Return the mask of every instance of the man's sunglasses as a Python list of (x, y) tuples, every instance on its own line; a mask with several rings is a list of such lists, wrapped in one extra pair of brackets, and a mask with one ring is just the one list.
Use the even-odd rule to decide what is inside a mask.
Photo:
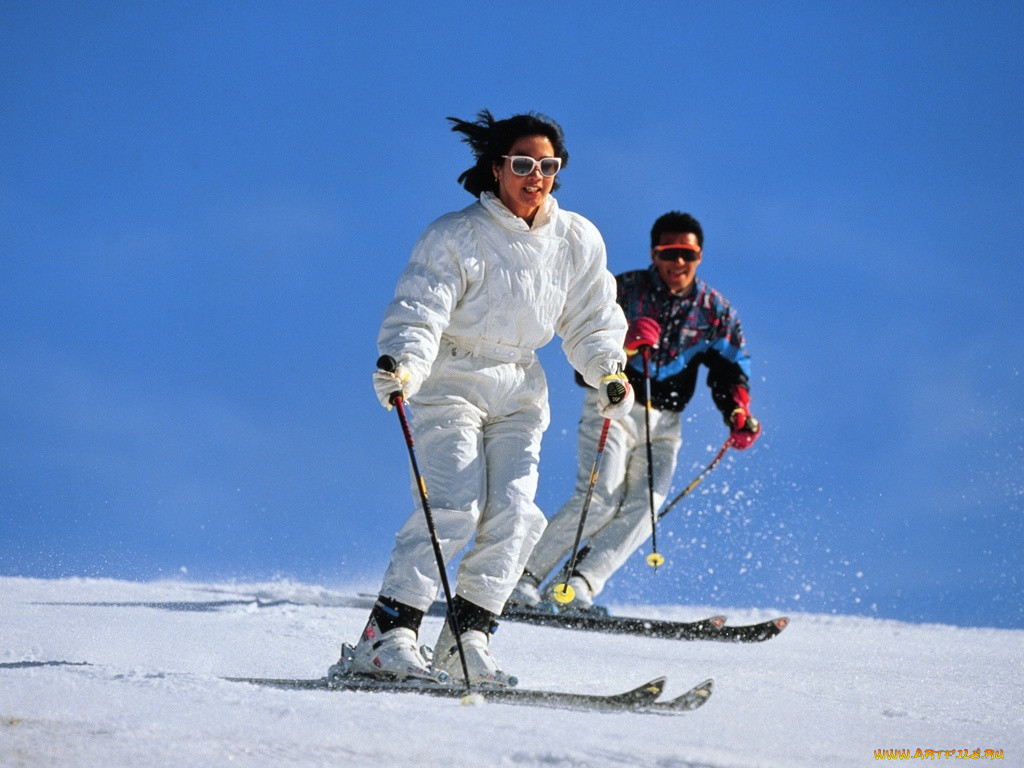
[(555, 177), (560, 170), (562, 162), (561, 157), (547, 157), (537, 160), (529, 156), (515, 155), (504, 155), (502, 159), (507, 159), (513, 173), (518, 176), (528, 176), (533, 173), (534, 169), (539, 167), (542, 175), (546, 177)]
[(687, 262), (693, 262), (698, 261), (701, 257), (701, 247), (684, 243), (680, 243), (654, 246), (655, 255), (658, 260), (665, 261), (676, 261), (680, 258)]

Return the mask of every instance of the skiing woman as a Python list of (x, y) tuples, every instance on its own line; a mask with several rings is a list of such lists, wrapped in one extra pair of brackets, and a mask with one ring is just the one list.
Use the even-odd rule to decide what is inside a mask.
[[(598, 409), (607, 418), (625, 417), (634, 399), (623, 371), (626, 320), (616, 301), (615, 280), (607, 270), (605, 245), (596, 227), (582, 216), (560, 209), (551, 193), (568, 158), (560, 125), (540, 114), (527, 113), (496, 121), (486, 109), (472, 122), (448, 117), (477, 160), (458, 180), (478, 201), (431, 223), (416, 243), (382, 322), (377, 350), (398, 363), (391, 372), (374, 372), (374, 388), (383, 406), (398, 389), (410, 405), (412, 430), (445, 563), (476, 537), (460, 562), (453, 604), (471, 684), (514, 685), (516, 680), (499, 669), (489, 651), (489, 635), (547, 521), (535, 504), (541, 436), (549, 422), (546, 379), (535, 352), (558, 334), (569, 362), (598, 393)], [(343, 666), (351, 672), (397, 679), (464, 680), (457, 642), (446, 620), (430, 663), (417, 646), (420, 621), (439, 591), (440, 577), (422, 508), (416, 509), (398, 532), (391, 560), (364, 632), (354, 648), (343, 649)], [(413, 497), (421, 508), (414, 482)]]

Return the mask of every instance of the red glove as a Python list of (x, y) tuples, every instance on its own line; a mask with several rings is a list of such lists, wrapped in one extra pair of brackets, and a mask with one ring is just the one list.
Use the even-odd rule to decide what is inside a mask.
[(652, 349), (657, 349), (661, 331), (661, 325), (651, 317), (637, 317), (629, 326), (626, 333), (624, 346), (628, 352), (635, 353), (642, 347), (646, 346)]
[(750, 398), (749, 393), (744, 387), (736, 386), (732, 393), (734, 402), (736, 406), (732, 411), (729, 417), (729, 422), (731, 426), (731, 445), (738, 450), (743, 450), (749, 447), (757, 440), (761, 433), (761, 426), (758, 420), (751, 415), (749, 409)]

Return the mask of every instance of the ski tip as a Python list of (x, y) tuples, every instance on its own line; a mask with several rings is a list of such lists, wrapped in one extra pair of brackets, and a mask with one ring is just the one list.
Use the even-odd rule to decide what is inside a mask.
[(695, 702), (699, 702), (698, 706), (706, 702), (710, 697), (714, 690), (714, 680), (710, 678), (694, 688), (692, 692)]
[(663, 705), (665, 710), (680, 712), (686, 712), (695, 710), (703, 706), (710, 698), (714, 689), (714, 680), (710, 678)]
[(651, 680), (642, 686), (640, 688), (654, 694), (659, 694), (663, 691), (667, 684), (667, 677), (661, 676)]
[(788, 617), (779, 617), (773, 622), (777, 628), (781, 631), (787, 627), (790, 621)]

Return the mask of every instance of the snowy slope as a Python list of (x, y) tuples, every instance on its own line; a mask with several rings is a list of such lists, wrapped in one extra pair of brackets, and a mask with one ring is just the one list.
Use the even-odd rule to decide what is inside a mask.
[[(795, 615), (787, 631), (765, 644), (745, 645), (624, 638), (504, 623), (493, 642), (497, 658), (529, 687), (604, 692), (629, 687), (658, 674), (667, 674), (672, 695), (711, 675), (717, 692), (702, 710), (673, 718), (620, 714), (588, 714), (487, 703), (478, 707), (414, 696), (329, 692), (287, 692), (225, 682), (219, 676), (320, 676), (336, 658), (340, 640), (355, 640), (366, 617), (366, 608), (352, 607), (358, 588), (335, 590), (294, 583), (138, 583), (102, 580), (43, 580), (0, 578), (0, 766), (118, 767), (278, 766), (480, 766), (712, 768), (855, 766), (877, 764), (876, 749), (1003, 751), (1002, 765), (1024, 766), (1024, 631), (959, 628), (835, 616)], [(613, 606), (617, 612), (681, 619), (724, 611), (734, 624), (769, 616), (762, 612)], [(427, 618), (421, 640), (433, 644), (441, 620)], [(23, 662), (89, 662), (85, 665), (30, 665)]]

